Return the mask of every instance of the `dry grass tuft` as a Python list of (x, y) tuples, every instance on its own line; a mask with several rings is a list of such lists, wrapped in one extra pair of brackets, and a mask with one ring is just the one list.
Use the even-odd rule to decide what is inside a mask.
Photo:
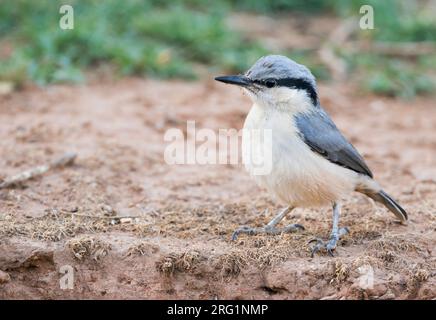
[(381, 251), (387, 252), (389, 251), (395, 254), (407, 253), (420, 251), (421, 249), (419, 246), (419, 239), (411, 238), (409, 234), (406, 239), (403, 235), (384, 235), (379, 239), (372, 241), (369, 245), (367, 249), (376, 252), (383, 252)]
[(196, 250), (190, 250), (180, 254), (173, 253), (169, 255), (164, 257), (156, 262), (156, 268), (158, 271), (166, 276), (173, 276), (176, 272), (185, 273), (198, 273), (200, 270), (200, 264), (207, 259)]
[(156, 262), (156, 270), (166, 276), (172, 276), (174, 273), (176, 268), (175, 268), (177, 257), (178, 256), (173, 255), (169, 255)]
[(212, 263), (215, 269), (219, 270), (221, 277), (227, 278), (230, 277), (234, 277), (238, 276), (241, 272), (247, 265), (248, 261), (244, 254), (244, 251), (240, 250), (234, 250), (228, 253), (220, 255), (214, 258)]
[(347, 280), (350, 274), (350, 267), (342, 261), (340, 260), (336, 260), (338, 261), (330, 262), (329, 264), (331, 268), (332, 272), (332, 277), (330, 281), (330, 284), (335, 285), (339, 285)]
[(159, 251), (159, 247), (158, 246), (145, 241), (143, 241), (139, 243), (132, 246), (127, 250), (126, 257), (139, 256), (149, 256), (149, 255), (157, 253)]
[(419, 290), (424, 282), (426, 282), (430, 277), (431, 273), (428, 269), (428, 267), (421, 264), (419, 264), (412, 268), (409, 272), (410, 276), (409, 277), (406, 284), (407, 286), (407, 290), (409, 294), (409, 298), (415, 298), (417, 295)]
[(412, 255), (421, 254), (425, 251), (425, 244), (422, 244), (427, 240), (415, 236), (407, 235), (392, 235), (386, 234), (379, 239), (375, 240), (370, 243), (365, 251), (366, 254), (378, 260), (378, 266), (399, 272), (403, 271), (407, 273), (410, 268), (413, 268), (413, 259), (411, 259)]
[(291, 257), (304, 255), (308, 249), (307, 242), (309, 238), (307, 234), (283, 234), (275, 237), (263, 236), (252, 236), (246, 237), (237, 244), (244, 246), (232, 249), (230, 252), (220, 255), (211, 258), (213, 267), (219, 271), (222, 277), (234, 277), (240, 274), (248, 265), (253, 266), (262, 270), (279, 264), (287, 260)]
[(0, 237), (25, 236), (34, 239), (57, 242), (63, 239), (73, 237), (81, 233), (94, 232), (106, 232), (110, 226), (107, 219), (81, 217), (58, 215), (47, 215), (37, 219), (31, 219), (23, 221), (18, 221), (14, 219), (3, 220), (0, 226)]
[(419, 283), (423, 282), (429, 279), (430, 275), (430, 273), (427, 269), (419, 268), (418, 269), (414, 271), (412, 278), (414, 282)]
[(107, 256), (112, 247), (108, 244), (98, 239), (88, 236), (83, 236), (83, 237), (72, 239), (68, 242), (68, 246), (75, 258), (79, 260), (82, 260), (89, 257), (93, 259), (94, 261), (98, 261), (102, 260), (106, 256)]
[(358, 269), (359, 267), (366, 266), (378, 267), (380, 265), (380, 261), (375, 257), (371, 255), (368, 255), (364, 253), (353, 260), (352, 264), (351, 269)]
[(133, 226), (134, 231), (141, 237), (144, 237), (152, 235), (155, 233), (154, 227), (152, 224), (148, 223), (138, 223)]

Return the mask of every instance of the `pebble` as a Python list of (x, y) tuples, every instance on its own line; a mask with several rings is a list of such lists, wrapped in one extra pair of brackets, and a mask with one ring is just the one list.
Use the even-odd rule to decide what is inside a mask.
[(134, 222), (133, 221), (133, 219), (131, 218), (121, 218), (120, 221), (122, 224), (126, 224)]
[(110, 206), (106, 204), (102, 204), (101, 206), (101, 210), (105, 213), (104, 214), (109, 216), (114, 215), (115, 212), (113, 208)]
[(9, 274), (5, 272), (0, 270), (0, 284), (2, 284), (6, 283), (10, 281), (10, 276)]
[(388, 290), (383, 296), (379, 297), (379, 299), (384, 300), (392, 300), (396, 298), (396, 295), (390, 290)]

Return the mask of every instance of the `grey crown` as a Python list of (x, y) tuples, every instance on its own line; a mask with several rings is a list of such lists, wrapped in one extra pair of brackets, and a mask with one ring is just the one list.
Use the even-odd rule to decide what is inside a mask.
[(316, 91), (316, 82), (315, 78), (307, 67), (303, 65), (299, 64), (292, 60), (284, 56), (278, 55), (269, 55), (259, 59), (245, 74), (248, 77), (253, 80), (276, 79), (282, 79), (289, 78), (305, 80), (311, 84)]

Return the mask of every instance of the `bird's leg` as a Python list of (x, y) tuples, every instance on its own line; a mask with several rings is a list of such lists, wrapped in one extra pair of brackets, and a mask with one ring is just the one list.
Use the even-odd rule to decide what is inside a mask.
[(299, 229), (304, 230), (304, 226), (297, 224), (291, 224), (283, 228), (276, 228), (276, 226), (287, 214), (293, 210), (293, 207), (287, 207), (282, 210), (264, 227), (256, 228), (245, 226), (239, 228), (233, 233), (232, 238), (233, 241), (237, 239), (238, 235), (242, 233), (253, 235), (262, 233), (271, 234), (278, 234), (284, 232), (291, 232), (295, 231)]
[(319, 251), (321, 248), (325, 248), (329, 254), (329, 255), (333, 256), (333, 252), (337, 245), (337, 243), (341, 237), (349, 232), (348, 227), (340, 228), (338, 226), (339, 222), (340, 210), (340, 205), (336, 201), (333, 205), (333, 215), (332, 230), (328, 242), (325, 242), (319, 238), (311, 240), (310, 242), (316, 242), (316, 244), (312, 250), (311, 256), (313, 257), (315, 253)]

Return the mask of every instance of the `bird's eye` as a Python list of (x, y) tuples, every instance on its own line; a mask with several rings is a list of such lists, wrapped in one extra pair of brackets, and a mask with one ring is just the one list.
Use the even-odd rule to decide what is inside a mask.
[(265, 85), (267, 88), (271, 88), (276, 86), (276, 81), (273, 79), (267, 79), (269, 80), (265, 80)]

